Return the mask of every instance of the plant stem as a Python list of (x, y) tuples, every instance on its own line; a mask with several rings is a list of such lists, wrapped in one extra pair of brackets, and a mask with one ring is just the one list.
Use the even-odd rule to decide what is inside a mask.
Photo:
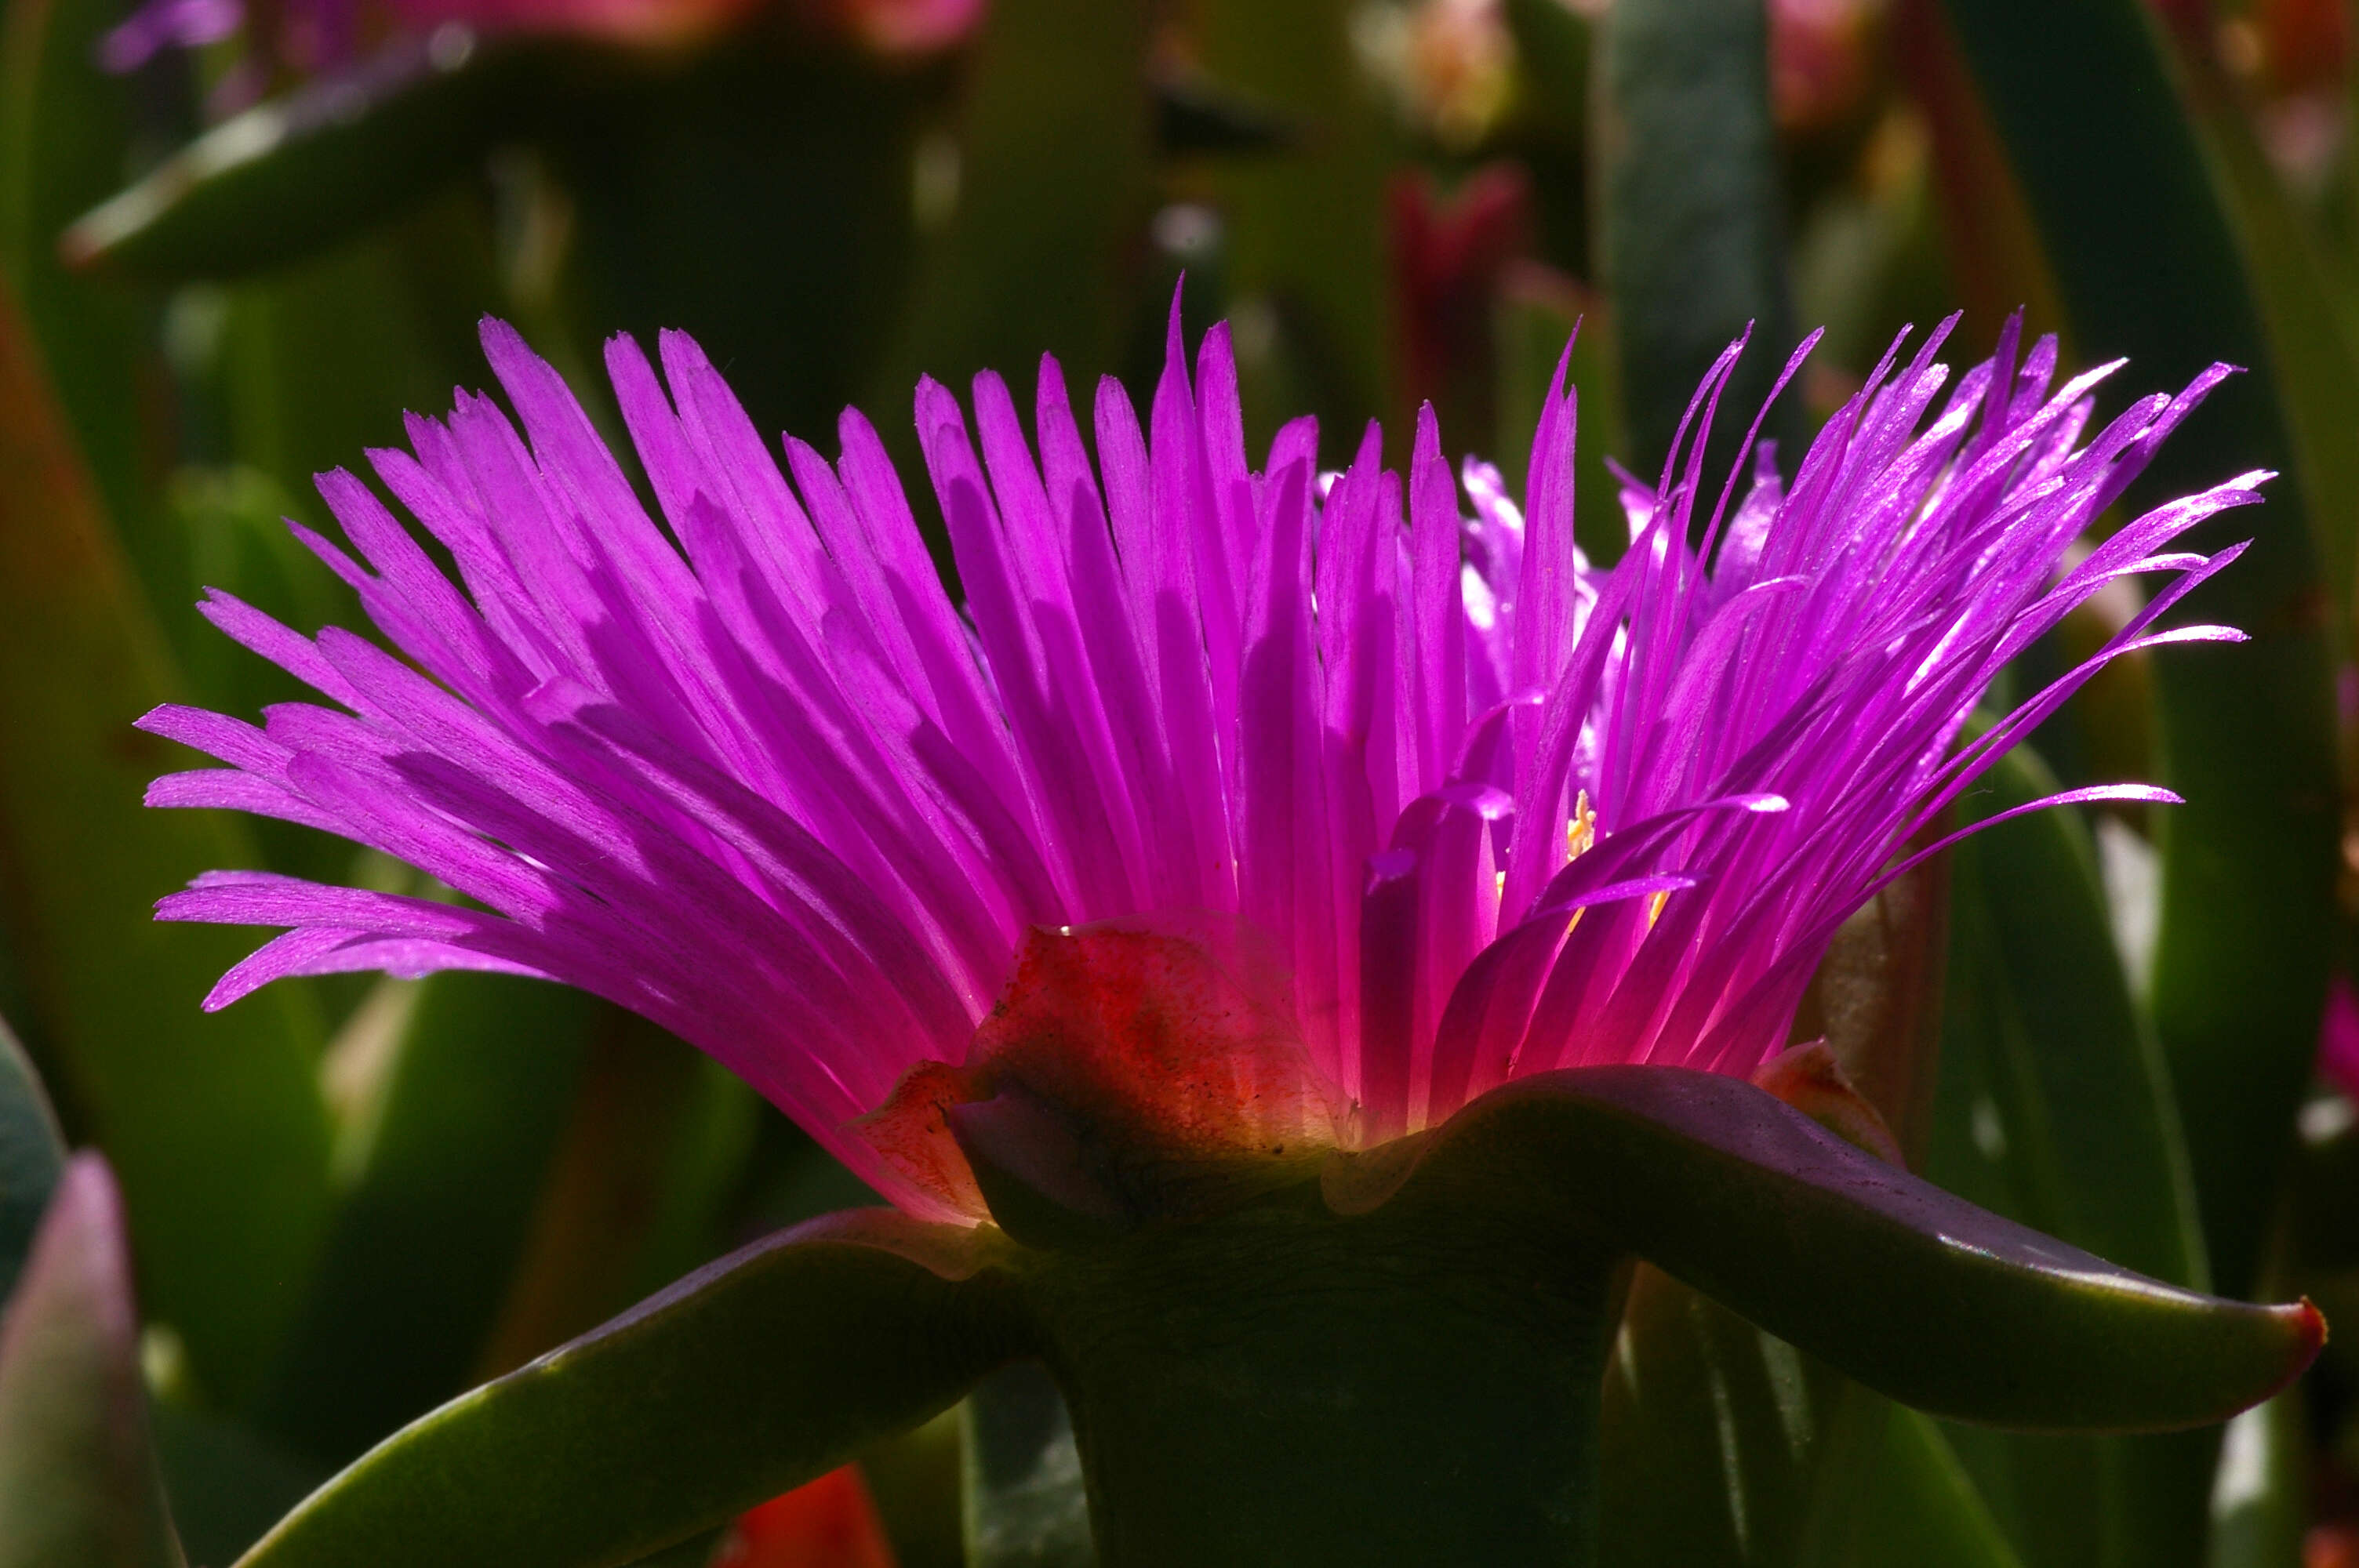
[(1596, 1428), (1613, 1257), (1603, 1249), (1480, 1215), (1420, 1203), (1340, 1219), (1300, 1188), (1208, 1223), (1149, 1227), (1121, 1240), (1063, 1255), (1035, 1281), (1051, 1364), (1071, 1401), (1103, 1568), (1468, 1562), (1586, 1566), (1595, 1562)]

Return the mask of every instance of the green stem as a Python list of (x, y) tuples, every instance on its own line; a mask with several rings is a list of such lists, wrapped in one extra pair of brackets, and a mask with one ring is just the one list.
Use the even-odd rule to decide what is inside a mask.
[(1614, 1258), (1606, 1251), (1504, 1215), (1404, 1213), (1402, 1205), (1341, 1220), (1300, 1187), (1210, 1223), (1148, 1227), (1120, 1240), (1066, 1255), (1034, 1281), (1049, 1363), (1069, 1393), (1103, 1568), (1468, 1562), (1585, 1566), (1595, 1562), (1597, 1418)]

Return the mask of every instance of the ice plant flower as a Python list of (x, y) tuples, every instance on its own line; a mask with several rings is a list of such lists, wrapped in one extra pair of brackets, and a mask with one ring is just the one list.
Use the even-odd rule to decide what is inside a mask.
[[(2095, 372), (2053, 388), (2056, 344), (2016, 342), (1952, 383), (1930, 341), (1887, 357), (1782, 481), (1770, 452), (1714, 485), (1701, 455), (1739, 345), (1716, 363), (1657, 482), (1627, 481), (1628, 551), (1600, 568), (1573, 545), (1574, 394), (1550, 388), (1520, 506), (1488, 466), (1450, 472), (1429, 410), (1396, 473), (1372, 426), (1340, 474), (1321, 475), (1308, 419), (1249, 461), (1227, 330), (1184, 353), (1176, 314), (1146, 421), (1110, 379), (1091, 404), (1094, 459), (1054, 361), (1042, 361), (1030, 431), (1001, 379), (917, 389), (917, 431), (964, 595), (949, 594), (875, 431), (848, 411), (836, 461), (789, 438), (777, 461), (693, 342), (614, 341), (606, 362), (654, 512), (554, 371), (497, 322), (483, 337), (515, 416), (476, 395), (371, 459), (378, 481), (449, 556), (455, 580), (367, 483), (341, 470), (321, 481), (350, 546), (296, 531), (354, 589), (393, 650), (338, 627), (307, 637), (216, 591), (203, 612), (323, 697), (244, 720), (169, 706), (141, 721), (228, 764), (157, 780), (153, 805), (237, 808), (320, 827), (409, 862), (464, 902), (219, 871), (162, 901), (161, 916), (286, 928), (220, 981), (212, 1008), (292, 974), (485, 968), (580, 985), (669, 1027), (742, 1075), (897, 1205), (756, 1242), (571, 1346), (398, 1433), (272, 1533), (256, 1568), (346, 1561), (360, 1538), (422, 1561), (631, 1560), (842, 1463), (865, 1440), (926, 1418), (1009, 1358), (1044, 1357), (1070, 1401), (1103, 1563), (1591, 1560), (1598, 1392), (1615, 1260), (1635, 1251), (1885, 1392), (1949, 1415), (2049, 1428), (2136, 1430), (2217, 1419), (2279, 1388), (2318, 1348), (2314, 1312), (2216, 1302), (2132, 1275), (1940, 1194), (1755, 1087), (1838, 923), (1916, 860), (1947, 805), (2105, 660), (2143, 645), (2239, 634), (2156, 622), (2238, 552), (2173, 548), (2204, 517), (2256, 498), (2256, 472), (2136, 518), (2069, 568), (2063, 555), (2225, 370), (2091, 427)], [(2165, 584), (2098, 655), (1961, 744), (1967, 718), (2006, 662), (2105, 583), (2140, 574)], [(501, 1465), (541, 1464), (554, 1444), (586, 1479), (521, 1520)], [(2056, 797), (2171, 798), (2123, 784)]]
[[(1224, 328), (1204, 340), (1193, 373), (1176, 336), (1143, 427), (1121, 387), (1101, 384), (1093, 462), (1054, 361), (1043, 361), (1029, 438), (1009, 390), (995, 374), (974, 383), (973, 432), (951, 393), (928, 380), (917, 391), (917, 424), (966, 600), (941, 583), (884, 448), (848, 411), (840, 457), (788, 438), (783, 468), (686, 338), (660, 341), (661, 376), (636, 341), (617, 339), (608, 367), (660, 524), (571, 394), (510, 329), (483, 334), (515, 414), (463, 395), (445, 421), (412, 417), (411, 450), (370, 460), (381, 483), (451, 556), (455, 584), (361, 479), (343, 470), (320, 483), (356, 554), (300, 526), (398, 653), (340, 628), (306, 637), (215, 591), (202, 612), (327, 703), (274, 708), (262, 725), (167, 706), (142, 726), (220, 760), (157, 782), (154, 805), (247, 809), (366, 844), (456, 889), (465, 903), (219, 871), (159, 905), (162, 917), (290, 928), (224, 977), (207, 1006), (289, 974), (457, 968), (541, 975), (631, 1007), (720, 1058), (884, 1194), (925, 1218), (981, 1219), (984, 1206), (940, 1114), (978, 1097), (1014, 1035), (1067, 1102), (1078, 1097), (1196, 1148), (1363, 1147), (1443, 1119), (1507, 1079), (1570, 1065), (1665, 1063), (1744, 1075), (1784, 1045), (1798, 1000), (1835, 925), (1894, 874), (1905, 845), (2105, 659), (2147, 645), (2238, 634), (2220, 627), (2150, 630), (2186, 590), (2238, 553), (2187, 555), (2171, 541), (2211, 514), (2254, 499), (2257, 473), (2173, 503), (2122, 528), (2069, 572), (2059, 559), (2223, 372), (2135, 404), (2090, 437), (2091, 395), (2104, 370), (2050, 387), (2057, 350), (2048, 339), (1958, 378), (1933, 360), (1941, 334), (1897, 356), (1824, 427), (1786, 485), (1764, 449), (1741, 502), (1701, 474), (1694, 439), (1652, 487), (1627, 491), (1631, 545), (1609, 570), (1573, 545), (1574, 395), (1549, 395), (1522, 504), (1493, 468), (1465, 468), (1470, 521), (1428, 414), (1405, 477), (1385, 468), (1372, 426), (1342, 474), (1321, 480), (1308, 421), (1287, 426), (1256, 470), (1243, 443), (1236, 376)], [(2159, 573), (2169, 583), (2096, 657), (1960, 747), (1960, 729), (2000, 667), (2108, 580)], [(2060, 796), (2169, 799), (2139, 785)], [(1698, 396), (1699, 430), (1735, 351)], [(1039, 1065), (1058, 1041), (1093, 1065)]]

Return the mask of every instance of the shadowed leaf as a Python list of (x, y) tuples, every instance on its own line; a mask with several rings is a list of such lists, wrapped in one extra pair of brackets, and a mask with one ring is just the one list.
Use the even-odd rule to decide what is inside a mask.
[(400, 39), (357, 65), (319, 76), (284, 97), (255, 105), (211, 129), (124, 190), (76, 220), (57, 241), (63, 259), (77, 268), (104, 267), (168, 280), (235, 276), (298, 259), (358, 232), (451, 176), (513, 124), (549, 64), (544, 48), (481, 47), (465, 29), (453, 27), (423, 38)]
[(171, 764), (171, 753), (131, 731), (131, 720), (175, 690), (159, 639), (125, 573), (106, 519), (60, 420), (23, 321), (0, 296), (0, 828), (11, 869), (4, 915), (35, 1011), (24, 1022), (59, 1063), (60, 1097), (89, 1117), (89, 1131), (116, 1163), (142, 1261), (148, 1309), (184, 1335), (201, 1383), (220, 1398), (244, 1395), (292, 1308), (326, 1213), (326, 1126), (311, 1070), (317, 1027), (300, 989), (206, 1018), (198, 1002), (248, 945), (241, 934), (158, 926), (147, 918), (151, 901), (209, 867), (251, 863), (252, 850), (235, 824), (211, 814), (147, 812), (140, 805), (147, 780)]
[(371, 1451), (304, 1504), (242, 1560), (247, 1568), (405, 1562), (491, 1568), (626, 1563), (714, 1525), (843, 1463), (867, 1443), (930, 1417), (1023, 1346), (990, 1234), (920, 1225), (886, 1211), (834, 1217), (755, 1244), (693, 1275), (600, 1329), (428, 1415)]
[(1138, 0), (1005, 0), (991, 6), (976, 43), (960, 130), (955, 202), (944, 229), (925, 253), (901, 350), (886, 365), (879, 406), (907, 409), (911, 382), (922, 372), (956, 387), (979, 369), (995, 366), (1020, 389), (1042, 351), (1058, 354), (1071, 386), (1085, 389), (1114, 366), (1131, 301), (1125, 284), (1128, 255), (1150, 201), (1149, 158), (1155, 117), (1145, 74), (1146, 17)]
[(385, 1433), (465, 1389), (516, 1270), (594, 1023), (612, 1015), (583, 994), (508, 976), (451, 972), (416, 981), (384, 981), (342, 1030), (329, 1058), (327, 1076), (343, 1112), (337, 1161), (342, 1191), (304, 1311), (275, 1366), (256, 1418), (274, 1434), (332, 1465), (354, 1456)]
[(1070, 1413), (1053, 1379), (1038, 1364), (1024, 1363), (1002, 1369), (977, 1386), (963, 1406), (965, 1547), (968, 1568), (1093, 1568), (1097, 1562), (1080, 1461)]
[(1299, 146), (1280, 155), (1205, 170), (1205, 178), (1227, 221), (1230, 280), (1237, 299), (1256, 301), (1275, 328), (1266, 352), (1241, 342), (1239, 362), (1250, 442), (1257, 446), (1273, 432), (1257, 423), (1275, 408), (1302, 409), (1316, 415), (1328, 442), (1353, 440), (1365, 419), (1393, 415), (1397, 323), (1386, 265), (1386, 193), (1391, 172), (1386, 126), (1352, 55), (1349, 6), (1341, 0), (1299, 0), (1280, 5), (1256, 0), (1203, 0), (1192, 8), (1192, 32), (1205, 68), (1221, 81), (1298, 118), (1304, 130)]
[[(1645, 478), (1659, 469), (1697, 384), (1724, 346), (1753, 324), (1756, 340), (1725, 398), (1708, 468), (1714, 487), (1797, 337), (1788, 281), (1782, 208), (1770, 115), (1766, 9), (1755, 0), (1628, 0), (1614, 5), (1603, 29), (1602, 92), (1592, 153), (1606, 278), (1614, 307), (1631, 450), (1621, 455)], [(1798, 453), (1799, 406), (1789, 402), (1773, 414), (1764, 431)]]
[[(1748, 1084), (1726, 1076), (1667, 1066), (1561, 1070), (1517, 1080), (1476, 1100), (1437, 1131), (1414, 1169), (1393, 1179), (1391, 1205), (1484, 1192), (1495, 1204), (1506, 1196), (1640, 1255), (1869, 1387), (1936, 1414), (2021, 1428), (2091, 1431), (2162, 1430), (2219, 1421), (2277, 1390), (2308, 1365), (2322, 1341), (2323, 1322), (2307, 1303), (2267, 1308), (2201, 1295), (2134, 1273), (1969, 1204), (1864, 1153)], [(1385, 1202), (1380, 1186), (1347, 1206)]]
[(12, 1292), (65, 1160), (63, 1140), (37, 1074), (4, 1020), (0, 1020), (0, 1303), (5, 1303)]

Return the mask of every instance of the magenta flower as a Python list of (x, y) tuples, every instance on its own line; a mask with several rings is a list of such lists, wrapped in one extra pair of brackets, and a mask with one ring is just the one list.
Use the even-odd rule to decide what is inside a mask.
[[(948, 390), (920, 383), (917, 426), (966, 597), (946, 595), (878, 437), (847, 410), (837, 462), (789, 438), (784, 471), (694, 343), (666, 333), (659, 375), (630, 338), (610, 343), (607, 367), (664, 524), (654, 520), (559, 376), (498, 322), (483, 341), (523, 429), (480, 395), (370, 459), (378, 479), (457, 562), (455, 585), (364, 481), (340, 470), (320, 483), (359, 557), (296, 524), (399, 653), (333, 626), (309, 640), (217, 590), (203, 613), (329, 700), (272, 708), (264, 726), (179, 707), (141, 721), (230, 765), (158, 779), (150, 804), (236, 808), (315, 826), (404, 860), (467, 896), (466, 904), (219, 871), (159, 904), (161, 917), (290, 927), (222, 979), (212, 1009), (288, 974), (486, 968), (560, 979), (637, 1011), (717, 1056), (908, 1211), (972, 1220), (984, 1212), (942, 1111), (1009, 1075), (1184, 1149), (1359, 1147), (1433, 1123), (1507, 1078), (1578, 1064), (1658, 1062), (1744, 1075), (1785, 1045), (1796, 1004), (1835, 926), (1913, 856), (1919, 831), (2103, 662), (2136, 647), (2240, 635), (2222, 627), (2149, 630), (2180, 596), (2239, 553), (2173, 554), (2170, 542), (2210, 514), (2254, 500), (2258, 472), (2147, 513), (2060, 576), (2061, 556), (2223, 374), (2135, 405), (2085, 442), (2097, 371), (2051, 391), (2052, 338), (2017, 363), (2014, 330), (1941, 401), (1940, 331), (1904, 364), (1894, 349), (1782, 484), (1765, 448), (1742, 503), (1700, 473), (1703, 433), (1738, 349), (1715, 366), (1657, 489), (1627, 488), (1632, 546), (1613, 569), (1591, 567), (1572, 542), (1573, 397), (1558, 377), (1538, 430), (1521, 510), (1488, 465), (1466, 464), (1467, 521), (1428, 412), (1404, 479), (1384, 467), (1373, 425), (1341, 476), (1319, 476), (1312, 424), (1298, 419), (1249, 467), (1227, 329), (1205, 338), (1190, 380), (1176, 323), (1146, 427), (1111, 379), (1096, 389), (1093, 464), (1053, 359), (1041, 362), (1033, 439), (997, 375), (976, 378), (973, 427)], [(2109, 579), (2147, 572), (2170, 580), (2104, 652), (1962, 747), (1959, 731), (1999, 668)], [(2159, 789), (2112, 785), (2056, 797), (2171, 800)]]

